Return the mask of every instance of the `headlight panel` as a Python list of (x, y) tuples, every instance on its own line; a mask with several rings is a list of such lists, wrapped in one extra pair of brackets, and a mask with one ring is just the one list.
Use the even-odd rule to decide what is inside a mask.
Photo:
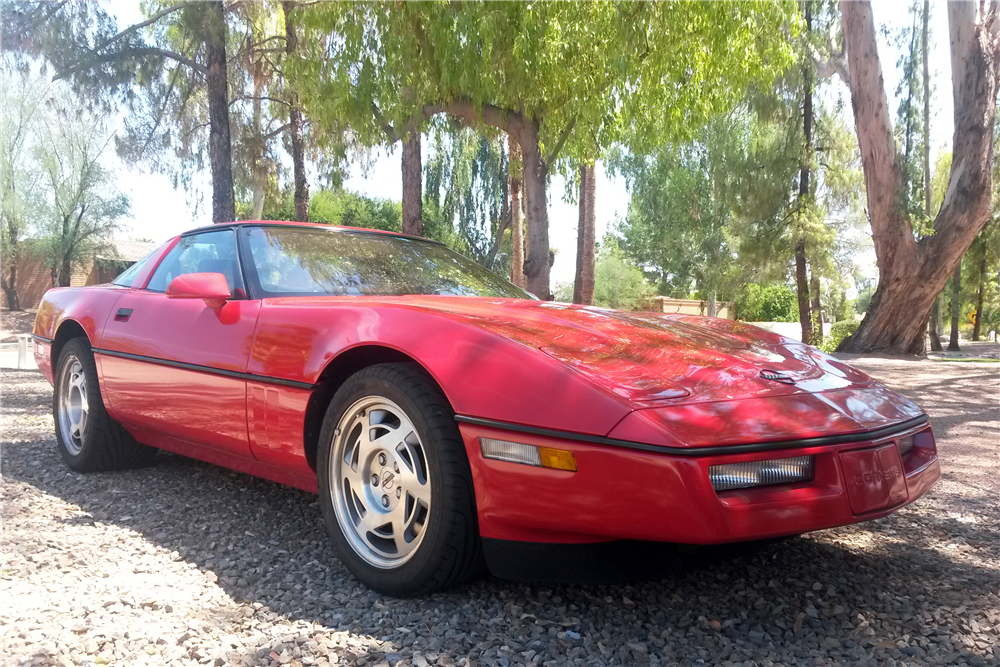
[(713, 465), (709, 467), (709, 476), (715, 491), (721, 491), (810, 481), (813, 476), (814, 456), (800, 456), (788, 458)]

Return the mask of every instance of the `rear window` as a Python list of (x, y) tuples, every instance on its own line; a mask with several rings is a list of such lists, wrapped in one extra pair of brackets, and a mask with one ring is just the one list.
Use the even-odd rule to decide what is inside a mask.
[(243, 229), (245, 245), (251, 260), (246, 268), (263, 296), (361, 295), (378, 296), (417, 294), (435, 294), (533, 299), (530, 294), (465, 257), (440, 244), (424, 240), (376, 233), (287, 227), (252, 227)]

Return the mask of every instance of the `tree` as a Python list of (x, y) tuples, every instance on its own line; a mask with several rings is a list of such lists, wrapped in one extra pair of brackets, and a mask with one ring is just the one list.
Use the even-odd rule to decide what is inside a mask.
[(77, 112), (73, 103), (61, 105), (54, 95), (52, 101), (54, 109), (46, 119), (45, 129), (40, 135), (35, 149), (42, 180), (44, 199), (36, 225), (42, 257), (51, 266), (53, 285), (69, 287), (72, 263), (108, 244), (113, 234), (121, 228), (121, 220), (130, 210), (129, 198), (116, 189), (116, 176), (100, 163), (110, 140), (104, 119)]
[[(221, 0), (154, 4), (147, 19), (119, 31), (113, 18), (102, 8), (85, 1), (59, 3), (6, 1), (0, 9), (5, 16), (4, 49), (43, 57), (54, 66), (57, 78), (71, 80), (76, 92), (98, 102), (105, 110), (124, 105), (134, 121), (128, 129), (137, 136), (129, 146), (119, 146), (120, 152), (145, 159), (147, 150), (161, 150), (175, 139), (169, 131), (164, 135), (164, 112), (171, 99), (182, 111), (202, 85), (207, 104), (208, 148), (212, 182), (212, 217), (215, 222), (235, 220), (235, 200), (233, 187), (226, 46), (227, 38), (226, 7)], [(196, 122), (194, 127), (181, 129), (192, 133), (202, 126)], [(153, 40), (147, 41), (145, 34), (152, 34)], [(181, 136), (182, 145), (190, 137)]]
[(22, 256), (22, 243), (37, 215), (41, 173), (35, 164), (33, 153), (48, 95), (47, 86), (41, 79), (27, 74), (17, 75), (4, 72), (0, 87), (0, 108), (4, 109), (0, 117), (0, 211), (0, 250), (5, 271), (0, 277), (0, 282), (10, 310), (21, 310), (18, 292), (18, 264)]
[(504, 149), (507, 143), (498, 132), (477, 132), (453, 121), (440, 120), (434, 123), (430, 151), (425, 168), (426, 190), (424, 202), (425, 220), (430, 228), (426, 230), (429, 237), (435, 238), (468, 255), (487, 268), (505, 272), (509, 254), (499, 261), (500, 248), (511, 219), (508, 196), (509, 178), (508, 157)]
[[(931, 182), (932, 174), (930, 168), (930, 100), (931, 94), (929, 68), (929, 17), (930, 11), (929, 0), (924, 0), (922, 20), (921, 55), (923, 74), (922, 78), (924, 95), (923, 100), (923, 142), (924, 212), (925, 220), (929, 222), (932, 218), (931, 197)], [(928, 325), (931, 351), (943, 351), (940, 339), (941, 314), (939, 297), (935, 297)]]
[(595, 276), (596, 176), (595, 164), (582, 164), (579, 169), (579, 219), (578, 223), (576, 269), (573, 296), (573, 303), (589, 305), (594, 305)]
[[(812, 137), (813, 111), (812, 105), (813, 95), (812, 87), (814, 78), (811, 61), (803, 58), (803, 93), (802, 102), (803, 142), (802, 161), (800, 171), (798, 199), (799, 215), (807, 208), (811, 193), (810, 180), (813, 148)], [(806, 260), (806, 238), (803, 234), (796, 240), (794, 248), (796, 289), (802, 341), (808, 344), (813, 343), (813, 327)], [(803, 10), (805, 21), (807, 39), (812, 30), (812, 3), (806, 0)]]
[[(715, 316), (714, 305), (720, 290), (731, 296), (727, 276), (734, 259), (729, 232), (737, 197), (746, 179), (758, 180), (751, 170), (750, 143), (755, 130), (755, 117), (741, 105), (712, 119), (691, 142), (680, 142), (663, 147), (653, 155), (632, 154), (615, 160), (617, 169), (625, 176), (632, 193), (628, 212), (620, 230), (623, 250), (657, 282), (660, 293), (686, 297), (694, 286), (709, 303), (709, 314)], [(784, 200), (784, 187), (780, 195)]]
[(923, 328), (935, 299), (974, 238), (987, 221), (992, 203), (993, 133), (998, 78), (1000, 73), (1000, 4), (948, 3), (954, 109), (954, 133), (952, 167), (945, 200), (933, 223), (934, 233), (918, 240), (902, 199), (902, 176), (899, 155), (894, 141), (876, 45), (876, 33), (870, 2), (841, 2), (855, 124), (864, 168), (869, 213), (879, 270), (879, 282), (870, 306), (856, 333), (842, 343), (838, 350), (854, 352), (879, 351), (912, 354), (923, 352)]
[(371, 144), (400, 139), (437, 113), (447, 113), (472, 124), (493, 126), (514, 137), (520, 148), (528, 228), (527, 258), (523, 265), (528, 289), (544, 299), (549, 293), (549, 252), (546, 181), (550, 168), (564, 151), (571, 156), (581, 140), (606, 147), (627, 124), (656, 137), (684, 132), (697, 119), (724, 105), (733, 89), (770, 71), (788, 57), (780, 31), (787, 19), (784, 7), (761, 2), (720, 5), (688, 3), (668, 7), (655, 3), (620, 4), (578, 3), (331, 3), (314, 6), (309, 19), (312, 50), (298, 66), (297, 83), (315, 120), (348, 119), (361, 141)]
[[(288, 134), (293, 167), (294, 200), (297, 221), (308, 221), (309, 187), (306, 179), (303, 134), (303, 116), (297, 92), (291, 87), (288, 94), (288, 103), (289, 122)], [(283, 0), (282, 5), (286, 40), (285, 45), (286, 59), (294, 58), (298, 49), (298, 41), (295, 11), (296, 3), (289, 0)]]
[(412, 129), (402, 141), (402, 157), (401, 161), (402, 179), (402, 233), (419, 236), (424, 234), (423, 225), (422, 202), (421, 138), (419, 129)]
[(635, 310), (643, 307), (648, 308), (647, 302), (652, 299), (656, 291), (646, 280), (641, 270), (627, 260), (613, 237), (605, 237), (597, 256), (595, 267), (595, 285), (594, 302), (596, 306), (625, 310)]
[(511, 282), (520, 287), (525, 288), (525, 278), (523, 270), (524, 258), (523, 224), (521, 214), (521, 191), (522, 181), (521, 177), (522, 169), (520, 148), (512, 135), (508, 135), (508, 163), (512, 240), (511, 265), (510, 276)]

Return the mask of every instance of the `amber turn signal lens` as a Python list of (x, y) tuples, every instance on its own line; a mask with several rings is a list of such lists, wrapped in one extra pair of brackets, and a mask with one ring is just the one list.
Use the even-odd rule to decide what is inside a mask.
[(543, 447), (538, 448), (542, 467), (569, 471), (573, 472), (577, 471), (574, 454), (570, 451)]
[(482, 453), (485, 458), (568, 471), (573, 472), (577, 471), (574, 455), (571, 451), (536, 446), (490, 438), (479, 438)]

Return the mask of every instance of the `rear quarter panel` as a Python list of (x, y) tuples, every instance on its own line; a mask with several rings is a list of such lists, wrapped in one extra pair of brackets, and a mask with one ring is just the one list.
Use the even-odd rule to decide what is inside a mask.
[(127, 288), (110, 285), (98, 285), (75, 288), (55, 288), (47, 291), (37, 312), (33, 330), (35, 341), (34, 352), (38, 368), (49, 381), (53, 382), (54, 367), (58, 360), (59, 348), (51, 343), (56, 339), (61, 327), (70, 320), (82, 327), (92, 347), (99, 347), (103, 330), (109, 314), (118, 300)]

